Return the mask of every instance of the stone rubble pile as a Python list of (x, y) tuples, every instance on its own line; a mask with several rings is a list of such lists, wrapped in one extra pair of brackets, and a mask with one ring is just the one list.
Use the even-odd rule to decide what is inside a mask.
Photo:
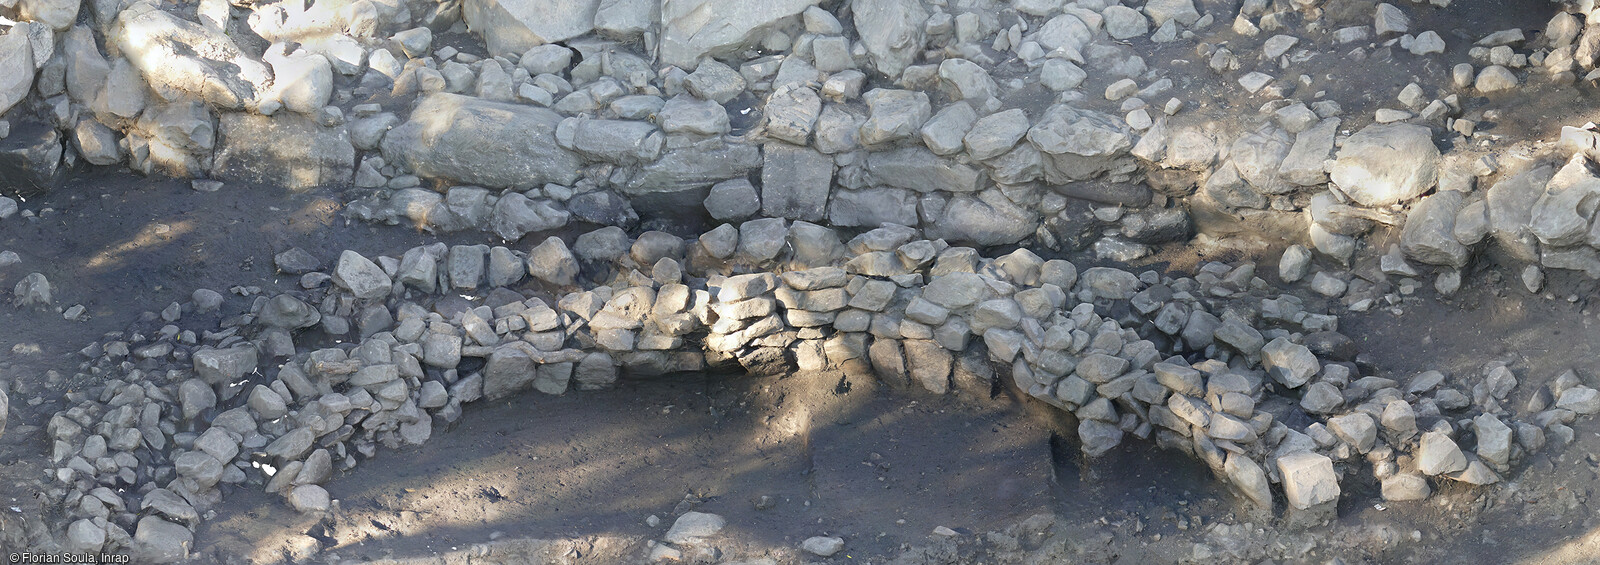
[(692, 241), (656, 231), (633, 237), (613, 226), (581, 234), (571, 245), (553, 236), (525, 252), (497, 246), (432, 244), (373, 259), (347, 249), (329, 270), (312, 254), (293, 248), (274, 257), (279, 271), (298, 276), (302, 290), (271, 296), (241, 286), (251, 305), (212, 329), (181, 329), (184, 314), (218, 307), (221, 295), (205, 289), (145, 320), (160, 330), (119, 332), (85, 348), (83, 371), (104, 384), (66, 393), (72, 406), (49, 419), (54, 497), (71, 517), (64, 545), (78, 551), (129, 549), (155, 563), (182, 558), (192, 543), (191, 529), (233, 488), (264, 489), (305, 513), (338, 511), (322, 484), (384, 448), (422, 444), (438, 425), (460, 419), (464, 404), (536, 390), (546, 394), (609, 388), (620, 379), (731, 367), (758, 374), (829, 370), (933, 394), (962, 393), (988, 398), (1001, 378), (1043, 402), (1074, 413), (1084, 454), (1100, 456), (1131, 436), (1194, 455), (1263, 511), (1272, 513), (1277, 483), (1295, 520), (1327, 518), (1339, 497), (1341, 478), (1369, 465), (1387, 500), (1425, 499), (1439, 480), (1489, 485), (1551, 437), (1570, 442), (1574, 417), (1600, 412), (1600, 395), (1570, 371), (1516, 407), (1517, 376), (1504, 363), (1490, 363), (1482, 376), (1425, 372), (1403, 382), (1371, 374), (1333, 316), (1294, 294), (1274, 294), (1252, 265), (1205, 264), (1193, 278), (1043, 260), (1025, 248), (992, 258), (903, 226), (876, 228), (844, 242), (834, 230), (804, 222), (761, 219), (717, 228)]
[(1424, 198), (1409, 211), (1402, 234), (1401, 247), (1414, 260), (1443, 268), (1448, 276), (1460, 277), (1447, 271), (1463, 269), (1479, 249), (1492, 248), (1501, 256), (1530, 265), (1529, 291), (1538, 292), (1541, 278), (1538, 267), (1578, 271), (1592, 278), (1600, 278), (1600, 225), (1593, 221), (1596, 204), (1600, 202), (1600, 175), (1596, 171), (1596, 147), (1600, 147), (1600, 132), (1565, 126), (1556, 145), (1518, 169), (1509, 171), (1486, 190), (1475, 190), (1471, 182)]

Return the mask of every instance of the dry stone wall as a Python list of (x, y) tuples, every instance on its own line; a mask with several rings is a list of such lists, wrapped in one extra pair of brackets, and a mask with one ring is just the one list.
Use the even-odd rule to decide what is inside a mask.
[(330, 265), (298, 248), (275, 257), (279, 271), (298, 276), (303, 290), (271, 296), (236, 288), (252, 305), (217, 328), (180, 328), (185, 313), (217, 308), (223, 297), (206, 289), (164, 310), (158, 331), (115, 334), (84, 349), (85, 367), (105, 384), (67, 394), (73, 406), (48, 421), (54, 496), (72, 518), (62, 545), (75, 550), (129, 549), (154, 562), (178, 560), (192, 541), (190, 531), (234, 488), (264, 489), (303, 513), (338, 511), (322, 484), (384, 449), (422, 444), (439, 425), (462, 418), (465, 404), (526, 394), (574, 394), (613, 387), (621, 378), (648, 378), (685, 371), (740, 370), (757, 377), (797, 371), (839, 371), (847, 378), (875, 378), (915, 395), (961, 393), (985, 400), (1001, 385), (1073, 414), (1082, 452), (1094, 458), (1127, 441), (1146, 441), (1199, 458), (1258, 514), (1314, 523), (1331, 517), (1347, 476), (1372, 474), (1387, 500), (1422, 500), (1443, 482), (1490, 485), (1550, 438), (1569, 442), (1573, 418), (1600, 412), (1600, 395), (1569, 372), (1522, 407), (1507, 406), (1519, 379), (1505, 364), (1488, 364), (1483, 375), (1386, 377), (1364, 360), (1317, 301), (1276, 292), (1255, 274), (1255, 265), (1208, 263), (1192, 278), (1046, 260), (1024, 249), (992, 258), (900, 226), (877, 228), (844, 242), (832, 229), (803, 222), (755, 220), (686, 240), (658, 231), (631, 237), (616, 227), (587, 232), (570, 244), (554, 236), (525, 251), (496, 246), (435, 244), (372, 259), (347, 249)]

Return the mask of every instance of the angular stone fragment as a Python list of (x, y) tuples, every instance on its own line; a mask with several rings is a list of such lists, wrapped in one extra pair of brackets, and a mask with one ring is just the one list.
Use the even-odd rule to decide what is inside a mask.
[(1320, 370), (1320, 364), (1316, 357), (1306, 346), (1290, 342), (1286, 339), (1279, 337), (1261, 348), (1262, 362), (1272, 377), (1289, 388), (1297, 388), (1303, 385)]
[(1438, 431), (1423, 433), (1416, 450), (1415, 460), (1418, 470), (1427, 475), (1433, 476), (1465, 470), (1468, 462), (1458, 445), (1445, 433)]
[(1341, 493), (1337, 475), (1334, 471), (1331, 458), (1312, 452), (1306, 451), (1280, 456), (1277, 463), (1286, 497), (1290, 505), (1301, 510), (1306, 510), (1322, 504), (1337, 501)]

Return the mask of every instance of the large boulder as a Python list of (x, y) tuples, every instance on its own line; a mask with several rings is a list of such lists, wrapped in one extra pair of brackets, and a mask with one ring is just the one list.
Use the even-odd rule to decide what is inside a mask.
[(926, 93), (908, 90), (878, 88), (863, 94), (863, 101), (869, 106), (869, 117), (859, 128), (858, 142), (869, 147), (885, 147), (901, 140), (914, 138), (931, 116), (932, 108)]
[(26, 98), (33, 84), (36, 68), (31, 45), (24, 26), (12, 27), (10, 32), (0, 36), (0, 115), (4, 115), (9, 109)]
[(193, 534), (184, 526), (172, 523), (155, 516), (145, 516), (138, 521), (133, 539), (132, 550), (136, 560), (145, 563), (175, 563), (187, 559), (193, 546)]
[(1543, 195), (1536, 200), (1531, 210), (1529, 229), (1543, 244), (1553, 246), (1568, 246), (1584, 243), (1589, 233), (1590, 222), (1600, 201), (1600, 180), (1591, 169), (1589, 159), (1581, 154), (1575, 154), (1563, 168), (1546, 184)]
[(355, 152), (345, 127), (324, 127), (309, 117), (292, 113), (280, 113), (271, 117), (248, 113), (230, 112), (221, 115), (219, 121), (220, 145), (214, 158), (212, 174), (215, 178), (284, 186), (292, 190), (303, 190), (321, 186), (346, 184), (351, 180), (355, 165)]
[(131, 167), (146, 174), (159, 171), (177, 177), (198, 177), (211, 169), (217, 134), (217, 126), (207, 105), (191, 97), (167, 103), (152, 104), (142, 112), (128, 136)]
[(868, 176), (871, 185), (902, 188), (924, 193), (942, 190), (957, 193), (973, 192), (979, 190), (985, 181), (983, 172), (971, 165), (953, 159), (940, 157), (921, 146), (908, 146), (888, 151), (878, 151), (869, 154), (866, 161)]
[(66, 87), (73, 100), (82, 104), (90, 104), (104, 85), (110, 70), (110, 65), (99, 52), (92, 30), (84, 26), (77, 26), (67, 33), (62, 44), (62, 49), (66, 63)]
[(494, 102), (447, 93), (435, 93), (423, 98), (412, 112), (409, 120), (389, 131), (381, 143), (382, 153), (387, 162), (404, 166), (419, 176), (439, 178), (492, 188), (540, 186), (546, 183), (569, 184), (576, 179), (582, 159), (556, 144), (555, 131), (562, 119), (556, 112), (543, 108)]
[(824, 219), (833, 173), (833, 161), (831, 157), (807, 147), (796, 146), (781, 142), (771, 142), (764, 146), (765, 163), (762, 174), (762, 210), (766, 216), (811, 221), (820, 221)]
[(635, 39), (650, 29), (659, 18), (660, 1), (652, 0), (601, 0), (595, 13), (594, 26), (596, 31), (603, 35), (625, 40)]
[(63, 136), (53, 126), (34, 120), (12, 121), (9, 136), (0, 139), (0, 192), (14, 192), (29, 193), (53, 188), (60, 180), (62, 172)]
[(39, 22), (56, 31), (65, 31), (76, 21), (82, 1), (78, 0), (21, 0), (14, 3), (21, 20)]
[(1319, 505), (1337, 501), (1341, 492), (1338, 477), (1329, 458), (1314, 452), (1299, 452), (1280, 456), (1277, 463), (1287, 501), (1293, 507), (1303, 511)]
[(1013, 203), (997, 190), (987, 190), (975, 196), (963, 195), (953, 198), (946, 206), (941, 218), (924, 226), (928, 238), (941, 238), (954, 242), (968, 242), (981, 246), (991, 246), (1017, 243), (1035, 232), (1039, 223), (1038, 215)]
[(1453, 191), (1442, 191), (1418, 202), (1411, 210), (1402, 231), (1401, 245), (1406, 254), (1423, 263), (1453, 267), (1458, 269), (1465, 266), (1471, 256), (1471, 250), (1459, 242), (1453, 233), (1457, 214), (1464, 205), (1464, 193)]
[(488, 400), (496, 400), (510, 396), (527, 388), (534, 380), (536, 366), (529, 354), (525, 342), (517, 342), (510, 345), (498, 347), (488, 357), (482, 372), (484, 380), (483, 387), (484, 398)]
[(593, 29), (600, 0), (467, 0), (461, 4), (462, 16), (470, 30), (483, 36), (491, 55), (521, 54), (536, 46), (563, 41), (586, 34)]
[(1247, 134), (1235, 141), (1230, 150), (1235, 168), (1241, 179), (1248, 183), (1258, 192), (1269, 194), (1282, 194), (1293, 188), (1280, 178), (1281, 167), (1289, 153), (1293, 142), (1286, 131), (1269, 126), (1252, 133)]
[(1431, 130), (1424, 126), (1406, 123), (1368, 125), (1345, 141), (1330, 171), (1331, 180), (1355, 201), (1365, 206), (1384, 206), (1416, 198), (1434, 186), (1437, 179), (1440, 153), (1431, 138)]
[(930, 14), (920, 0), (860, 0), (852, 4), (853, 19), (859, 36), (878, 71), (889, 77), (898, 78), (922, 50), (924, 25)]
[(495, 204), (490, 224), (491, 229), (499, 236), (508, 241), (518, 241), (527, 233), (549, 231), (565, 226), (572, 215), (546, 199), (530, 199), (520, 193), (511, 192), (501, 197)]
[(1043, 154), (1046, 178), (1050, 183), (1057, 184), (1091, 179), (1104, 173), (1127, 168), (1130, 173), (1135, 163), (1129, 152), (1133, 146), (1132, 134), (1125, 122), (1114, 116), (1088, 110), (1076, 109), (1066, 105), (1058, 105), (1051, 108), (1028, 132), (1027, 139)]
[(668, 150), (656, 161), (642, 167), (621, 186), (624, 193), (636, 196), (642, 194), (666, 192), (679, 192), (704, 187), (725, 180), (744, 177), (748, 172), (763, 165), (762, 152), (754, 145), (742, 143), (727, 143), (719, 139), (709, 139), (684, 147)]
[(766, 32), (787, 20), (795, 19), (807, 8), (818, 4), (820, 0), (768, 0), (757, 2), (742, 0), (663, 0), (660, 11), (661, 25), (658, 53), (660, 63), (679, 67), (688, 70), (694, 70), (703, 56), (727, 54), (758, 43), (766, 37)]
[(917, 208), (918, 199), (915, 192), (904, 189), (885, 187), (879, 187), (862, 190), (838, 190), (833, 192), (829, 206), (829, 221), (832, 225), (843, 227), (859, 226), (873, 228), (880, 227), (886, 224), (915, 225), (919, 219)]
[(1294, 143), (1278, 168), (1280, 174), (1285, 181), (1299, 186), (1315, 186), (1327, 182), (1328, 178), (1324, 165), (1333, 148), (1336, 135), (1341, 122), (1340, 118), (1329, 118), (1311, 128), (1297, 134)]
[(625, 120), (606, 120), (569, 118), (560, 122), (556, 130), (556, 141), (564, 148), (575, 151), (590, 158), (610, 163), (625, 164), (654, 161), (660, 156), (665, 139), (656, 127), (648, 122)]
[(292, 53), (285, 53), (285, 46), (279, 44), (269, 49), (264, 56), (265, 61), (271, 65), (273, 72), (273, 83), (270, 95), (291, 111), (313, 116), (327, 106), (334, 89), (332, 64), (323, 55), (305, 50), (298, 50)]
[(143, 74), (150, 87), (168, 101), (193, 95), (220, 109), (256, 109), (260, 97), (267, 94), (273, 75), (265, 64), (244, 52), (226, 35), (162, 11), (154, 2), (142, 1), (121, 12), (107, 39)]
[(332, 280), (337, 286), (347, 289), (358, 299), (374, 300), (387, 297), (391, 290), (392, 280), (386, 272), (369, 259), (354, 251), (344, 250), (332, 275)]

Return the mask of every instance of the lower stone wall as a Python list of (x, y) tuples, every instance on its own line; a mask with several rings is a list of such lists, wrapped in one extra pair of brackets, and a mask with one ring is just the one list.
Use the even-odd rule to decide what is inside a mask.
[(123, 334), (82, 350), (104, 385), (66, 394), (74, 406), (53, 416), (48, 426), (57, 485), (52, 492), (72, 519), (63, 544), (74, 551), (130, 548), (154, 563), (179, 559), (192, 544), (191, 529), (233, 488), (264, 488), (304, 513), (338, 511), (322, 484), (377, 452), (427, 442), (436, 423), (457, 421), (465, 404), (536, 390), (547, 395), (610, 388), (620, 379), (738, 367), (756, 376), (820, 370), (875, 377), (915, 395), (967, 391), (986, 398), (998, 379), (1075, 417), (1081, 449), (1092, 458), (1133, 437), (1198, 457), (1264, 515), (1282, 503), (1290, 521), (1319, 521), (1332, 516), (1344, 478), (1369, 465), (1387, 500), (1422, 500), (1442, 481), (1490, 485), (1551, 436), (1569, 441), (1573, 417), (1600, 412), (1600, 398), (1569, 371), (1514, 418), (1507, 405), (1518, 377), (1504, 364), (1489, 364), (1481, 376), (1426, 372), (1400, 381), (1357, 359), (1356, 347), (1318, 300), (1278, 293), (1255, 273), (1255, 264), (1204, 263), (1193, 277), (1046, 261), (1024, 248), (995, 258), (898, 226), (882, 227), (844, 241), (835, 231), (808, 223), (761, 219), (736, 228), (726, 224), (691, 241), (658, 231), (633, 237), (613, 226), (577, 236), (571, 244), (554, 236), (525, 251), (484, 245), (428, 245), (373, 259), (347, 249), (329, 270), (313, 254), (294, 248), (274, 258), (280, 272), (300, 276), (301, 291), (255, 298), (248, 312), (225, 319), (221, 328), (180, 329), (183, 312), (216, 307), (221, 297), (208, 289), (161, 314), (170, 324), (151, 335)]

